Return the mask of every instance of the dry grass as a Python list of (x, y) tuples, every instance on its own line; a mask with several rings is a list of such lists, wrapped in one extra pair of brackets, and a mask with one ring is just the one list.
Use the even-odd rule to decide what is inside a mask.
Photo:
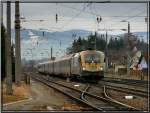
[(3, 104), (4, 104), (17, 101), (27, 99), (25, 97), (12, 95), (3, 95)]
[(40, 106), (36, 106), (32, 107), (32, 110), (45, 111), (47, 111), (47, 106), (45, 105), (38, 105)]
[(63, 111), (90, 111), (91, 109), (84, 107), (84, 108), (75, 104), (68, 103), (64, 103), (63, 107), (62, 108)]
[(63, 108), (62, 106), (62, 110), (78, 110), (76, 111), (80, 110), (80, 107), (76, 105), (68, 103), (64, 103)]
[(21, 86), (17, 87), (14, 82), (13, 85), (13, 94), (11, 95), (7, 95), (6, 92), (6, 86), (7, 85), (3, 84), (2, 96), (2, 100), (3, 104), (17, 101), (27, 99), (27, 98), (29, 95), (29, 86), (25, 85), (27, 84), (22, 83)]

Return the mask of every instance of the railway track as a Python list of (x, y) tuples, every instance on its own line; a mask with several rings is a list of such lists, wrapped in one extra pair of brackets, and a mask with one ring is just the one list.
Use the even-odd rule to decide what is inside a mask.
[(138, 90), (131, 88), (133, 89), (129, 88), (121, 87), (118, 86), (106, 85), (106, 88), (109, 89), (117, 91), (122, 92), (129, 94), (134, 94), (132, 95), (143, 97), (148, 98), (148, 92), (146, 91)]
[[(130, 88), (126, 87), (123, 87), (111, 85), (105, 84), (105, 88), (108, 89), (115, 91), (121, 92), (129, 94), (133, 94), (133, 95), (142, 97), (147, 98), (148, 98), (148, 92), (146, 91), (141, 90), (137, 89)], [(93, 85), (94, 87), (98, 87), (98, 88), (103, 86), (101, 85)]]
[(53, 88), (62, 93), (83, 104), (87, 105), (91, 108), (96, 111), (140, 111), (140, 110), (134, 107), (124, 104), (113, 99), (108, 96), (105, 89), (105, 85), (104, 88), (104, 96), (102, 97), (89, 93), (86, 91), (90, 88), (89, 84), (85, 89), (86, 90), (82, 90), (76, 89), (72, 87), (67, 86), (63, 84), (55, 82), (54, 81), (45, 79), (36, 75), (30, 77), (32, 77), (32, 78), (37, 80), (52, 88)]
[(144, 88), (148, 87), (148, 81), (138, 80), (134, 80), (124, 79), (116, 78), (106, 77), (101, 81), (106, 82), (108, 82), (122, 84), (135, 86), (144, 87), (146, 87)]

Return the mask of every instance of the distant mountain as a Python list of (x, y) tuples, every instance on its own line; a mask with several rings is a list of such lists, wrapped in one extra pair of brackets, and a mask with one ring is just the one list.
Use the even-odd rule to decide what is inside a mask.
[[(76, 37), (76, 38), (80, 36), (82, 37), (86, 37), (87, 36), (91, 33), (93, 32), (84, 30), (78, 29), (76, 29), (65, 31), (60, 32), (56, 31), (57, 32), (52, 32), (44, 31), (44, 37), (43, 35), (43, 31), (30, 29), (25, 29), (27, 30), (23, 30), (19, 33), (21, 33), (21, 40), (26, 40), (30, 39), (29, 31), (30, 32), (31, 32), (37, 36), (40, 36), (38, 37), (42, 39), (57, 40), (61, 40), (66, 41), (64, 40), (71, 41)], [(142, 39), (143, 38), (146, 43), (147, 41), (147, 32), (133, 32), (133, 34), (137, 35), (139, 39)], [(12, 29), (12, 36), (13, 40), (15, 36), (15, 31), (16, 30)]]
[[(29, 38), (29, 33), (28, 32), (30, 31), (27, 30), (22, 31), (20, 32), (21, 40), (28, 40)], [(12, 29), (11, 31), (12, 35), (12, 39), (16, 38), (15, 37), (15, 29)]]
[[(80, 37), (78, 36), (84, 37), (88, 36), (91, 32), (89, 31), (77, 29), (76, 31), (76, 29), (67, 31), (57, 32), (59, 31), (55, 32), (52, 32), (44, 31), (44, 35), (43, 36), (43, 31), (30, 29), (25, 29), (27, 30), (23, 30), (19, 33), (21, 34), (21, 39), (22, 41), (27, 40), (31, 39), (29, 38), (31, 37), (29, 32), (32, 32), (34, 35), (39, 37), (39, 39), (44, 40), (44, 39), (46, 40), (50, 40), (55, 41), (53, 40), (58, 41), (63, 41), (72, 42), (74, 39)], [(15, 31), (16, 30), (12, 29), (12, 37), (13, 41), (15, 37)]]
[(44, 31), (44, 37), (43, 35), (43, 31), (38, 31), (32, 30), (30, 31), (34, 33), (32, 34), (35, 34), (44, 39), (55, 40), (61, 41), (59, 40), (63, 41), (72, 42), (70, 41), (74, 40), (75, 37), (79, 37), (79, 36), (83, 37), (88, 36), (91, 32), (90, 31), (82, 30), (73, 30), (58, 32), (59, 31), (55, 32), (50, 32)]
[(148, 42), (148, 37), (147, 32), (133, 32), (134, 35), (139, 36), (137, 37), (141, 40), (142, 39), (146, 42)]
[[(25, 29), (27, 30), (23, 30), (20, 32), (21, 36), (21, 41), (22, 57), (27, 57), (31, 59), (31, 57), (30, 52), (32, 51), (26, 50), (32, 48), (34, 49), (33, 54), (34, 54), (36, 58), (35, 59), (45, 58), (49, 55), (48, 54), (46, 51), (46, 48), (49, 52), (51, 47), (53, 48), (53, 55), (56, 56), (60, 56), (64, 54), (66, 50), (66, 48), (70, 46), (74, 39), (76, 39), (80, 36), (81, 38), (85, 38), (93, 32), (79, 29), (75, 29), (66, 31), (62, 31), (52, 32), (44, 31), (44, 35), (43, 36), (43, 31), (39, 30), (29, 29)], [(147, 32), (134, 32), (133, 34), (137, 35), (139, 39), (141, 39), (143, 38), (146, 43), (147, 41)], [(15, 35), (15, 31), (16, 30), (12, 29), (12, 39), (14, 43)], [(117, 35), (111, 35), (114, 37)], [(43, 52), (45, 54), (42, 56)], [(108, 35), (108, 39), (110, 38)], [(28, 53), (30, 54), (27, 54)]]

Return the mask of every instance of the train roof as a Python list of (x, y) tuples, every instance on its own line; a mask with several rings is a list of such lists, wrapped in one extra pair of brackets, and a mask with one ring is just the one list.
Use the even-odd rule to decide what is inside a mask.
[(80, 53), (93, 52), (104, 54), (104, 52), (97, 50), (84, 50), (86, 51), (81, 51)]
[(50, 63), (52, 61), (47, 61), (45, 62), (39, 63), (36, 65), (41, 65)]
[(38, 63), (38, 65), (40, 65), (47, 64), (52, 62), (56, 62), (69, 59), (74, 56), (74, 55), (80, 53), (78, 54), (83, 54), (87, 52), (91, 52), (92, 51), (97, 53), (104, 54), (104, 52), (97, 50), (86, 50), (76, 53), (71, 54), (63, 56), (58, 59), (50, 61), (42, 62), (43, 63)]
[(54, 62), (56, 62), (62, 60), (70, 59), (74, 54), (71, 54), (63, 56), (58, 59), (54, 60)]

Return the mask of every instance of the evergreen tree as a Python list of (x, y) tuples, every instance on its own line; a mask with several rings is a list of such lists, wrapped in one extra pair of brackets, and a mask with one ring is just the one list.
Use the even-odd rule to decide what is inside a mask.
[[(90, 34), (86, 39), (84, 38), (79, 37), (78, 39), (73, 41), (72, 46), (69, 48), (67, 48), (68, 53), (74, 53), (79, 52), (83, 50), (86, 50), (90, 48), (91, 49), (95, 49), (94, 46), (95, 48), (95, 40), (96, 42), (96, 49), (102, 51), (105, 51), (106, 47), (106, 38), (104, 34), (99, 35), (98, 36), (96, 32), (94, 33), (96, 34)], [(126, 46), (130, 43), (130, 46), (133, 46), (135, 42), (141, 44), (139, 45), (145, 44), (144, 41), (140, 41), (136, 36), (132, 35), (131, 34), (131, 39), (127, 38), (127, 35), (122, 35), (124, 36), (120, 36), (112, 37), (111, 35), (111, 37), (108, 44), (108, 51), (111, 52), (117, 52), (122, 49), (126, 49)], [(129, 43), (128, 42), (129, 40)]]

